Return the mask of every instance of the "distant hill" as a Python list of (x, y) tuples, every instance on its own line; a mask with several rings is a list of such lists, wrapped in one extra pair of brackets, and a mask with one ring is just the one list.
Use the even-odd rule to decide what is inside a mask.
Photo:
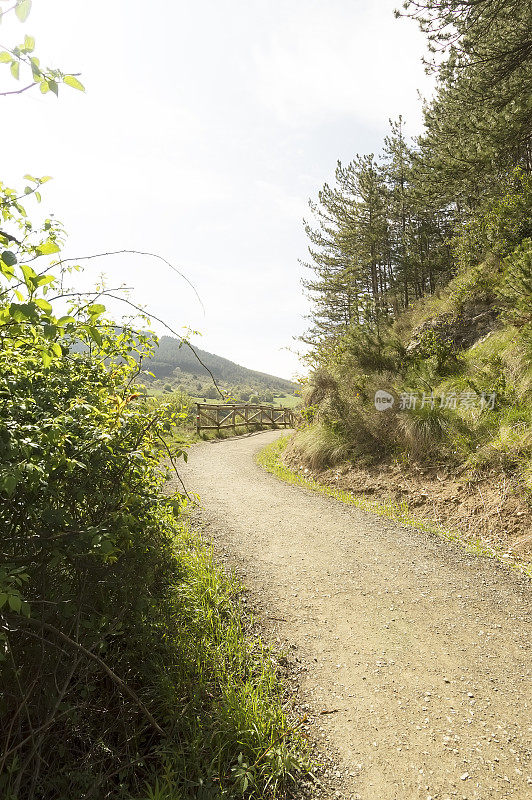
[[(153, 373), (157, 379), (179, 383), (184, 378), (186, 383), (190, 377), (199, 381), (204, 381), (211, 378), (207, 371), (198, 361), (190, 349), (185, 345), (179, 346), (179, 341), (173, 337), (163, 336), (159, 340), (159, 344), (152, 359), (144, 362), (145, 367)], [(298, 387), (294, 382), (268, 374), (248, 369), (229, 360), (209, 352), (194, 347), (195, 351), (217, 380), (225, 385), (248, 386), (256, 390), (267, 390), (289, 394), (293, 393)]]

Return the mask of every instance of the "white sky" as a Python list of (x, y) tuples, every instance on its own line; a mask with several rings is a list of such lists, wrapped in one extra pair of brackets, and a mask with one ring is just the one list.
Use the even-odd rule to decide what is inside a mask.
[[(58, 99), (33, 89), (17, 97), (2, 98), (4, 139), (2, 181), (18, 187), (25, 173), (55, 177), (43, 190), (43, 206), (63, 221), (70, 235), (65, 254), (75, 256), (125, 248), (157, 252), (183, 270), (198, 289), (206, 309), (205, 317), (191, 290), (163, 264), (136, 255), (88, 262), (85, 280), (93, 284), (103, 271), (110, 285), (126, 284), (135, 288), (131, 297), (180, 331), (185, 325), (202, 332), (198, 346), (252, 368), (291, 378), (300, 371), (296, 355), (286, 350), (306, 327), (307, 304), (300, 285), (306, 242), (302, 226), (308, 200), (332, 176), (337, 159), (350, 160), (355, 154), (380, 150), (390, 117), (405, 116), (410, 135), (420, 133), (421, 117), (418, 89), (427, 94), (431, 88), (420, 61), (426, 45), (414, 22), (393, 19), (397, 0), (164, 0), (150, 3), (129, 0), (93, 4), (84, 0), (34, 0), (32, 12), (24, 27), (10, 14), (0, 29), (0, 43), (10, 46), (23, 40), (24, 32), (35, 36), (41, 63), (82, 74), (86, 95), (64, 86)], [(15, 89), (5, 65), (0, 65), (0, 88)]]

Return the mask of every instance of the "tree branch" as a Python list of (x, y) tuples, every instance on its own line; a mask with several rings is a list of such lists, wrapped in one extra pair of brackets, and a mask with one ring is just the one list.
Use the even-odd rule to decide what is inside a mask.
[(17, 95), (21, 94), (29, 89), (30, 89), (37, 85), (37, 84), (38, 83), (34, 82), (18, 90), (13, 90), (4, 92), (0, 92), (0, 96)]
[(158, 254), (145, 251), (122, 249), (123, 250), (112, 251), (76, 258), (58, 259), (60, 264), (75, 261), (88, 260), (116, 255), (133, 254), (147, 256), (158, 259), (164, 263), (184, 280), (193, 290), (201, 306), (205, 315), (205, 307), (197, 290), (193, 283), (177, 268), (166, 259)]

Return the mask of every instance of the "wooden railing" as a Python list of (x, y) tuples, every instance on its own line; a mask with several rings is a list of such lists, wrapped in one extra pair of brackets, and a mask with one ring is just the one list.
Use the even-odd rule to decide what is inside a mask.
[(239, 404), (219, 404), (197, 403), (196, 429), (198, 433), (203, 430), (218, 430), (241, 427), (251, 428), (255, 427), (288, 428), (295, 426), (295, 412), (290, 408), (257, 405)]

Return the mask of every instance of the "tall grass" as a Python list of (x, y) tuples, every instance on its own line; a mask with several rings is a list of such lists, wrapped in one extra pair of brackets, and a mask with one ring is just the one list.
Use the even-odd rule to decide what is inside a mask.
[(176, 578), (166, 611), (166, 627), (161, 629), (161, 645), (149, 656), (155, 674), (160, 675), (153, 700), (159, 707), (158, 716), (172, 731), (171, 738), (159, 752), (160, 763), (154, 770), (153, 781), (148, 779), (142, 800), (161, 800), (165, 798), (208, 798), (250, 795), (256, 798), (282, 797), (306, 770), (305, 748), (301, 738), (289, 722), (283, 710), (283, 688), (277, 676), (273, 658), (260, 639), (246, 631), (245, 616), (240, 600), (242, 589), (238, 582), (216, 565), (212, 553), (187, 525), (183, 523), (176, 538)]
[(296, 448), (304, 451), (306, 463), (313, 469), (321, 469), (343, 461), (348, 457), (350, 450), (349, 444), (341, 433), (322, 423), (318, 422), (312, 426), (299, 430), (296, 435)]

